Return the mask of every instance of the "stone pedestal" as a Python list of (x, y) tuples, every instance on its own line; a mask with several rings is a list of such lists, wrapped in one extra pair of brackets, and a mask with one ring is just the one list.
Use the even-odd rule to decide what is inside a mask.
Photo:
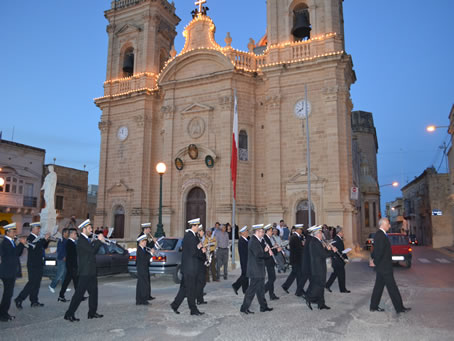
[(48, 233), (52, 234), (54, 228), (57, 224), (57, 213), (55, 209), (49, 209), (45, 208), (41, 211), (40, 216), (41, 228), (41, 232), (44, 236), (47, 232)]

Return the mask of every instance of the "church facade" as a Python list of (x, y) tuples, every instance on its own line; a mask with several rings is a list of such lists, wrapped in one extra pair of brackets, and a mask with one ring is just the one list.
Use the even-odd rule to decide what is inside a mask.
[[(351, 110), (350, 87), (356, 80), (351, 57), (345, 52), (342, 7), (342, 0), (267, 0), (267, 33), (257, 44), (250, 42), (248, 53), (231, 47), (232, 40), (228, 34), (222, 47), (215, 40), (215, 24), (199, 1), (192, 20), (184, 29), (185, 45), (181, 52), (174, 51), (173, 43), (180, 18), (176, 17), (174, 4), (163, 0), (116, 0), (105, 14), (109, 22), (107, 29), (109, 36), (107, 76), (104, 85), (104, 95), (94, 101), (102, 111), (99, 127), (101, 135), (100, 176), (95, 226), (115, 226), (115, 237), (129, 240), (137, 235), (142, 222), (158, 222), (160, 176), (155, 169), (157, 162), (165, 162), (168, 171), (163, 175), (162, 216), (165, 233), (170, 236), (182, 236), (188, 219), (201, 216), (203, 226), (213, 226), (216, 221), (231, 222), (233, 193), (230, 168), (235, 93), (237, 97), (239, 120), (239, 152), (236, 209), (236, 221), (239, 226), (284, 221), (289, 225), (307, 223), (309, 214), (313, 223), (345, 226), (347, 240), (355, 244), (359, 236), (356, 205), (350, 196), (353, 184)], [(308, 201), (308, 175), (306, 115), (309, 119), (311, 202)], [(308, 95), (305, 99), (305, 85)]]

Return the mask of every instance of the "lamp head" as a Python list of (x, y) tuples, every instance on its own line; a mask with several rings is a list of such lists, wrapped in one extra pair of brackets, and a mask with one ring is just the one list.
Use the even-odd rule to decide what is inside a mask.
[(160, 162), (161, 163), (158, 163), (156, 167), (156, 171), (160, 174), (164, 174), (166, 171), (166, 165), (164, 163)]

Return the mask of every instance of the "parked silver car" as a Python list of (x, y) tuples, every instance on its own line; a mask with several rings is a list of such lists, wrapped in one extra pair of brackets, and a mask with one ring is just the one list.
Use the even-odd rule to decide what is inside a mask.
[[(182, 238), (165, 237), (159, 241), (161, 248), (157, 256), (153, 256), (150, 261), (149, 270), (150, 274), (167, 274), (172, 275), (175, 283), (179, 284), (182, 278), (180, 269), (182, 253)], [(129, 249), (129, 256), (128, 271), (132, 277), (137, 277), (136, 260), (136, 249)]]

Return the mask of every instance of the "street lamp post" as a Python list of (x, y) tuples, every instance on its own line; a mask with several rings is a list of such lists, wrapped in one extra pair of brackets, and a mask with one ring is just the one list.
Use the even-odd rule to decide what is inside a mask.
[(159, 215), (157, 227), (157, 230), (154, 236), (158, 238), (166, 235), (163, 229), (162, 218), (162, 184), (163, 176), (166, 171), (166, 165), (161, 162), (157, 164), (156, 169), (156, 170), (160, 176), (160, 184), (159, 205)]
[(399, 185), (400, 184), (396, 181), (395, 181), (390, 184), (381, 185), (379, 186), (380, 188), (383, 187), (390, 186), (394, 187), (398, 187)]
[(434, 132), (436, 129), (441, 128), (449, 128), (449, 126), (440, 126), (430, 125), (426, 127), (426, 131), (429, 132)]

